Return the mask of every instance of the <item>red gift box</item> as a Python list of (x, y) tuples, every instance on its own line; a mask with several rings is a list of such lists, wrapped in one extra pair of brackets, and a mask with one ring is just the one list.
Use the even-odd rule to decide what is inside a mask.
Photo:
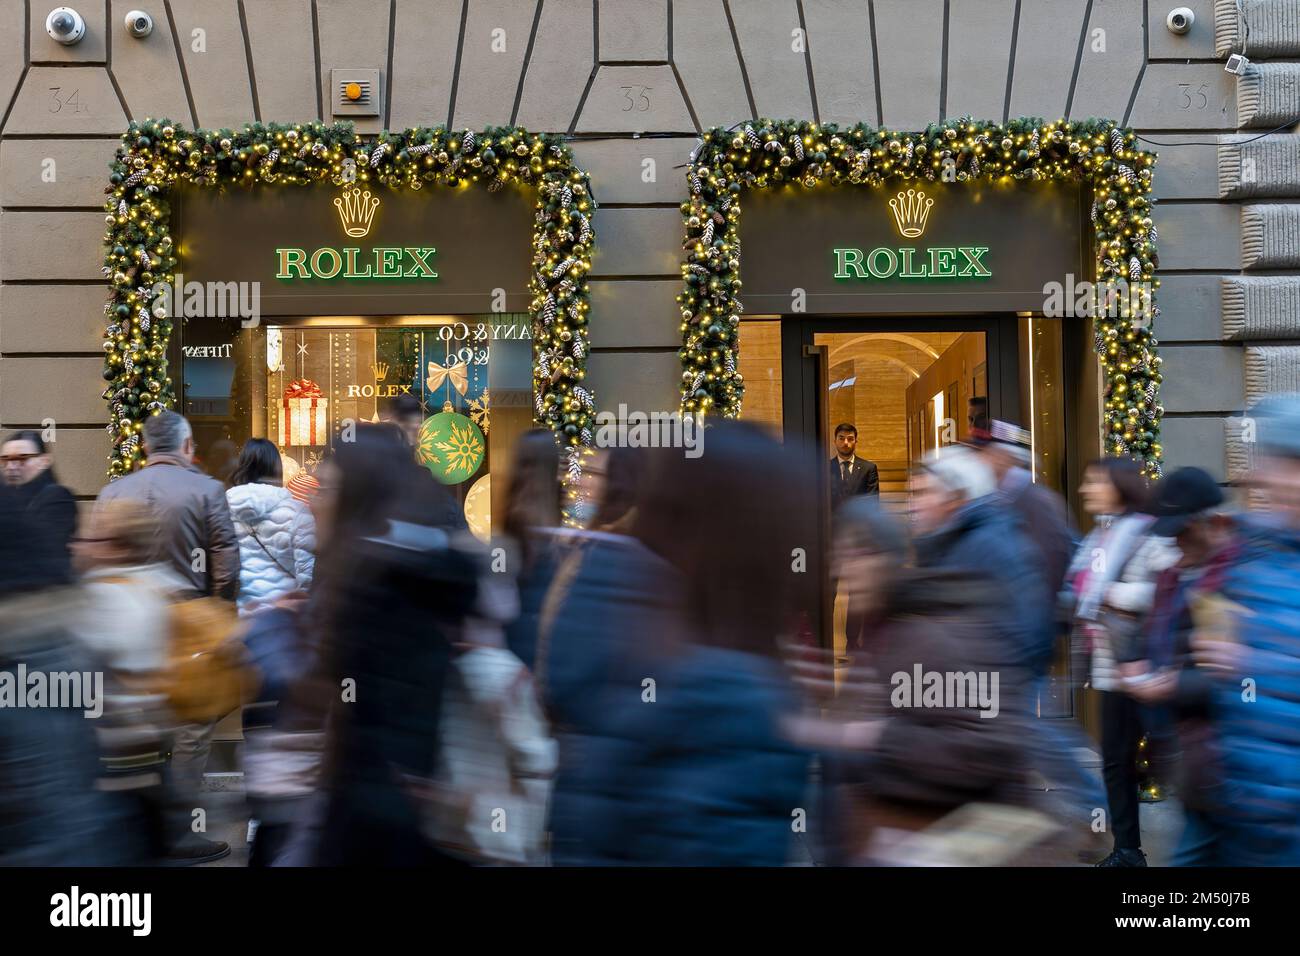
[(325, 444), (327, 433), (327, 411), (328, 399), (321, 396), (320, 386), (310, 380), (298, 379), (285, 388), (279, 430), (279, 443), (282, 447), (295, 446), (313, 446)]

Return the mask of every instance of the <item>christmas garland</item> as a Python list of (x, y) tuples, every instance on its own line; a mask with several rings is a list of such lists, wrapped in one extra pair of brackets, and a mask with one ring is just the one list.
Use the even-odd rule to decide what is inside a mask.
[[(1150, 190), (1156, 154), (1138, 149), (1133, 132), (1106, 120), (1044, 122), (1036, 117), (999, 124), (966, 117), (929, 125), (922, 133), (905, 133), (857, 125), (847, 128), (804, 121), (755, 120), (738, 129), (713, 128), (704, 134), (686, 172), (691, 198), (681, 205), (686, 231), (681, 317), (682, 413), (739, 415), (745, 386), (737, 362), (741, 301), (740, 196), (743, 190), (789, 182), (805, 186), (856, 184), (879, 187), (912, 180), (964, 182), (979, 179), (1076, 180), (1092, 187), (1098, 285), (1106, 295), (1118, 295), (1120, 282), (1151, 290), (1159, 286)], [(1106, 379), (1103, 411), (1107, 453), (1137, 457), (1153, 475), (1160, 470), (1159, 424), (1164, 410), (1156, 401), (1161, 377), (1150, 322), (1158, 313), (1151, 296), (1143, 302), (1147, 322), (1136, 322), (1127, 308), (1119, 316), (1097, 315), (1095, 343)]]
[(588, 352), (589, 272), (594, 238), (592, 217), (595, 207), (587, 174), (574, 164), (572, 153), (559, 136), (531, 133), (518, 127), (491, 127), (480, 133), (416, 127), (364, 141), (350, 123), (250, 124), (240, 130), (187, 130), (168, 119), (132, 122), (118, 147), (107, 189), (104, 273), (110, 284), (103, 374), (112, 443), (108, 474), (111, 481), (142, 463), (141, 431), (145, 418), (175, 404), (175, 394), (165, 355), (174, 324), (154, 299), (155, 283), (172, 283), (177, 260), (170, 228), (169, 191), (175, 186), (225, 187), (275, 183), (289, 185), (376, 183), (387, 187), (419, 189), (426, 185), (454, 186), (466, 181), (483, 183), (490, 191), (510, 186), (532, 186), (537, 192), (531, 280), (534, 351), (534, 420), (553, 429), (566, 452), (571, 478), (580, 470), (581, 448), (593, 444), (594, 397), (583, 384)]

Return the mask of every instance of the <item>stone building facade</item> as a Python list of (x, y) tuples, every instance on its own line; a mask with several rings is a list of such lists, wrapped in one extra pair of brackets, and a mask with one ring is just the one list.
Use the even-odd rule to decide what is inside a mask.
[[(603, 408), (675, 409), (681, 372), (678, 364), (682, 170), (701, 130), (758, 116), (917, 129), (945, 117), (1110, 117), (1136, 129), (1160, 155), (1155, 177), (1162, 284), (1157, 332), (1164, 361), (1164, 448), (1168, 464), (1199, 463), (1229, 482), (1242, 461), (1230, 419), (1265, 392), (1300, 389), (1300, 95), (1300, 0), (823, 0), (132, 0), (74, 0), (88, 33), (76, 46), (55, 44), (43, 27), (53, 2), (0, 0), (0, 421), (6, 429), (56, 421), (59, 473), (80, 497), (93, 496), (103, 481), (108, 445), (101, 380), (103, 191), (109, 161), (129, 120), (164, 116), (189, 127), (238, 127), (249, 121), (333, 120), (331, 69), (378, 69), (382, 116), (357, 123), (362, 132), (444, 124), (459, 129), (510, 123), (569, 134), (600, 204), (593, 271), (590, 379)], [(134, 39), (122, 25), (129, 9), (146, 10), (156, 23), (149, 37)], [(1196, 15), (1185, 35), (1170, 31), (1165, 18), (1182, 4)], [(1244, 51), (1251, 63), (1240, 76), (1224, 72), (1226, 56)]]

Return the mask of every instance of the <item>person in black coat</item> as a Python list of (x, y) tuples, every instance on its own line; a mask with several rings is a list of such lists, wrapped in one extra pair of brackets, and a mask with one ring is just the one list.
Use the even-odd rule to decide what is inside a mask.
[(5, 440), (0, 453), (5, 482), (17, 491), (20, 504), (29, 518), (28, 524), (36, 537), (27, 544), (49, 557), (51, 575), (59, 582), (69, 582), (72, 578), (70, 543), (77, 527), (77, 509), (72, 493), (55, 478), (48, 449), (39, 432), (31, 429), (15, 433)]
[(313, 832), (305, 855), (290, 836), (285, 858), (323, 865), (411, 866), (452, 863), (422, 836), (420, 807), (411, 780), (433, 778), (438, 760), (442, 691), (451, 659), (451, 640), (479, 599), (480, 560), (450, 523), (447, 492), (422, 476), (393, 425), (362, 425), (351, 443), (340, 443), (320, 469), (317, 521), (320, 554), (304, 626), (319, 633), (320, 677), (309, 682), (332, 697), (326, 735), (321, 794), (303, 822)]
[(879, 495), (878, 469), (875, 462), (856, 456), (857, 428), (848, 422), (837, 425), (834, 436), (837, 454), (830, 462), (828, 472), (832, 509), (836, 508), (844, 501), (858, 495)]
[[(830, 460), (828, 473), (832, 514), (845, 502), (864, 495), (879, 496), (878, 468), (875, 463), (856, 455), (857, 429), (853, 424), (845, 422), (837, 425), (834, 436), (837, 454)], [(864, 612), (855, 600), (850, 600), (846, 612), (846, 653), (861, 646), (865, 617)], [(833, 581), (833, 587), (838, 587), (838, 583)]]
[[(90, 701), (83, 696), (81, 706), (64, 706), (68, 701), (51, 701), (59, 706), (0, 706), (0, 866), (98, 866), (141, 865), (147, 862), (144, 821), (119, 794), (97, 789), (101, 766), (95, 719), (85, 717)], [(30, 547), (37, 531), (16, 488), (0, 485), (0, 673), (14, 675), (24, 666), (28, 674), (92, 674), (99, 665), (76, 637), (79, 588), (69, 585), (55, 559)], [(27, 694), (29, 686), (17, 686), (17, 694)]]

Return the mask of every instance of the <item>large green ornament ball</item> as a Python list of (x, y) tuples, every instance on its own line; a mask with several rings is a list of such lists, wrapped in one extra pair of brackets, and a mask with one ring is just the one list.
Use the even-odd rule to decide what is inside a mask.
[(441, 412), (427, 418), (422, 424), (417, 445), (417, 458), (440, 483), (454, 485), (469, 479), (482, 464), (485, 452), (485, 442), (481, 429), (469, 418), (456, 412)]

